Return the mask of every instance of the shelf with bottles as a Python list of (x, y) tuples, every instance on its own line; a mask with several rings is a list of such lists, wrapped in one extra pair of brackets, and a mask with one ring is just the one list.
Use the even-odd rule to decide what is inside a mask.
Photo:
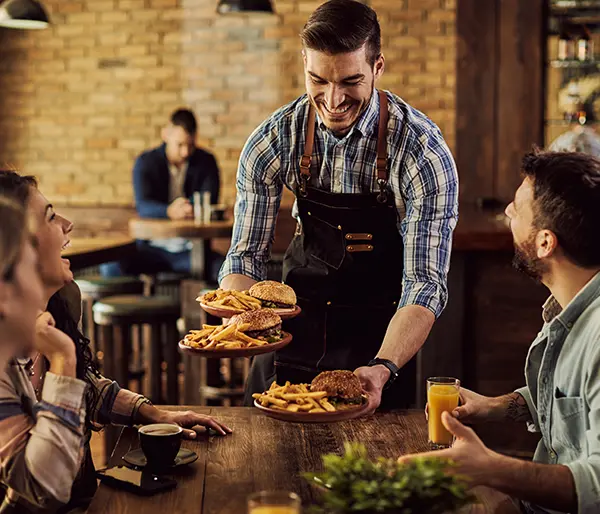
[(595, 57), (595, 42), (590, 31), (588, 26), (583, 24), (574, 24), (571, 20), (561, 19), (558, 26), (558, 42), (556, 58), (550, 61), (552, 66), (558, 68), (582, 68), (597, 67), (599, 63)]
[(571, 60), (563, 60), (557, 59), (549, 62), (550, 66), (554, 68), (583, 68), (600, 69), (600, 60), (592, 60), (582, 61), (573, 59)]
[(574, 14), (593, 12), (598, 9), (600, 9), (600, 0), (550, 0), (550, 10), (551, 14), (565, 15), (566, 14)]
[(548, 119), (544, 122), (546, 126), (566, 127), (578, 125), (592, 126), (596, 126), (600, 125), (600, 121), (587, 121), (583, 124), (576, 121), (572, 121), (557, 119)]

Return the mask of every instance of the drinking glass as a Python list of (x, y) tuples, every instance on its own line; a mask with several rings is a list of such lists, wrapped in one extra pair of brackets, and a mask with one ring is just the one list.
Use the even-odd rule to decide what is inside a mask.
[(292, 492), (280, 491), (262, 491), (248, 496), (248, 514), (301, 514), (301, 502), (299, 496)]
[(428, 437), (430, 445), (435, 449), (440, 449), (452, 447), (454, 436), (446, 429), (442, 423), (441, 417), (443, 412), (447, 411), (451, 414), (454, 409), (459, 405), (459, 399), (460, 381), (452, 377), (430, 377), (427, 381), (428, 421)]

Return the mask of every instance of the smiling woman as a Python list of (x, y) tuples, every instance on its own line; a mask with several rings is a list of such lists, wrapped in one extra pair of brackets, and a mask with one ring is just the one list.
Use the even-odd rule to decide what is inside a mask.
[(0, 227), (0, 367), (4, 367), (8, 361), (19, 349), (19, 344), (28, 345), (33, 344), (35, 322), (42, 300), (41, 284), (36, 270), (37, 260), (29, 233), (25, 211), (17, 204), (5, 198), (0, 195), (0, 217), (2, 223)]
[[(89, 446), (90, 431), (109, 424), (126, 425), (153, 423), (170, 423), (182, 426), (185, 437), (196, 437), (194, 427), (198, 425), (212, 428), (223, 436), (231, 430), (210, 417), (189, 412), (165, 412), (154, 407), (143, 396), (121, 388), (117, 383), (100, 375), (92, 358), (88, 340), (79, 330), (81, 307), (79, 290), (74, 282), (69, 261), (61, 257), (61, 252), (68, 244), (72, 223), (58, 214), (38, 189), (35, 178), (8, 171), (0, 171), (0, 193), (27, 207), (27, 212), (34, 222), (39, 259), (38, 266), (42, 292), (40, 301), (30, 302), (39, 311), (47, 310), (37, 317), (35, 345), (26, 346), (22, 357), (0, 372), (0, 447), (9, 449), (0, 453), (0, 512), (55, 512), (58, 504), (66, 504), (58, 513), (87, 505), (97, 487), (94, 467)], [(56, 426), (47, 427), (53, 435), (43, 434), (39, 411), (46, 409)], [(49, 332), (61, 336), (48, 343)], [(36, 463), (31, 462), (34, 457), (26, 452), (35, 452)], [(62, 374), (61, 381), (56, 379), (56, 374)]]

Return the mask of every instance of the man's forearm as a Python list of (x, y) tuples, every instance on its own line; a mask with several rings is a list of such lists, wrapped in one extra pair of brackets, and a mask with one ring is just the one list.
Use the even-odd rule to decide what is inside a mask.
[(383, 343), (377, 356), (381, 358), (390, 360), (400, 367), (404, 366), (418, 351), (424, 343), (432, 327), (435, 320), (434, 314), (428, 309), (424, 307), (416, 305), (408, 305), (398, 310), (393, 317), (388, 326)]
[(489, 398), (489, 409), (488, 414), (485, 418), (485, 421), (496, 421), (509, 420), (517, 422), (526, 422), (532, 420), (532, 416), (525, 399), (519, 392), (513, 392), (502, 396)]
[(251, 286), (257, 282), (257, 281), (245, 275), (239, 274), (230, 274), (225, 276), (221, 282), (220, 286), (222, 289), (229, 290), (243, 291), (248, 290)]
[(567, 466), (534, 463), (504, 456), (497, 455), (493, 466), (483, 484), (496, 489), (509, 495), (540, 506), (566, 512), (577, 512), (577, 498), (575, 485), (572, 473)]

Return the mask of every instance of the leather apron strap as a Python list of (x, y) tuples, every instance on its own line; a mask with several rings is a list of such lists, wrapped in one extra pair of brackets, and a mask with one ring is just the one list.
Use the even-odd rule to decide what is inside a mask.
[[(387, 200), (387, 186), (389, 178), (389, 172), (387, 152), (387, 126), (389, 118), (387, 94), (383, 91), (379, 91), (379, 114), (376, 167), (377, 176), (377, 180), (380, 190), (377, 200), (384, 204)], [(311, 177), (310, 167), (311, 167), (314, 144), (315, 128), (315, 109), (309, 100), (309, 108), (306, 132), (306, 137), (303, 156), (301, 156), (299, 165), (300, 169), (300, 195), (304, 197), (307, 195), (307, 185)]]

